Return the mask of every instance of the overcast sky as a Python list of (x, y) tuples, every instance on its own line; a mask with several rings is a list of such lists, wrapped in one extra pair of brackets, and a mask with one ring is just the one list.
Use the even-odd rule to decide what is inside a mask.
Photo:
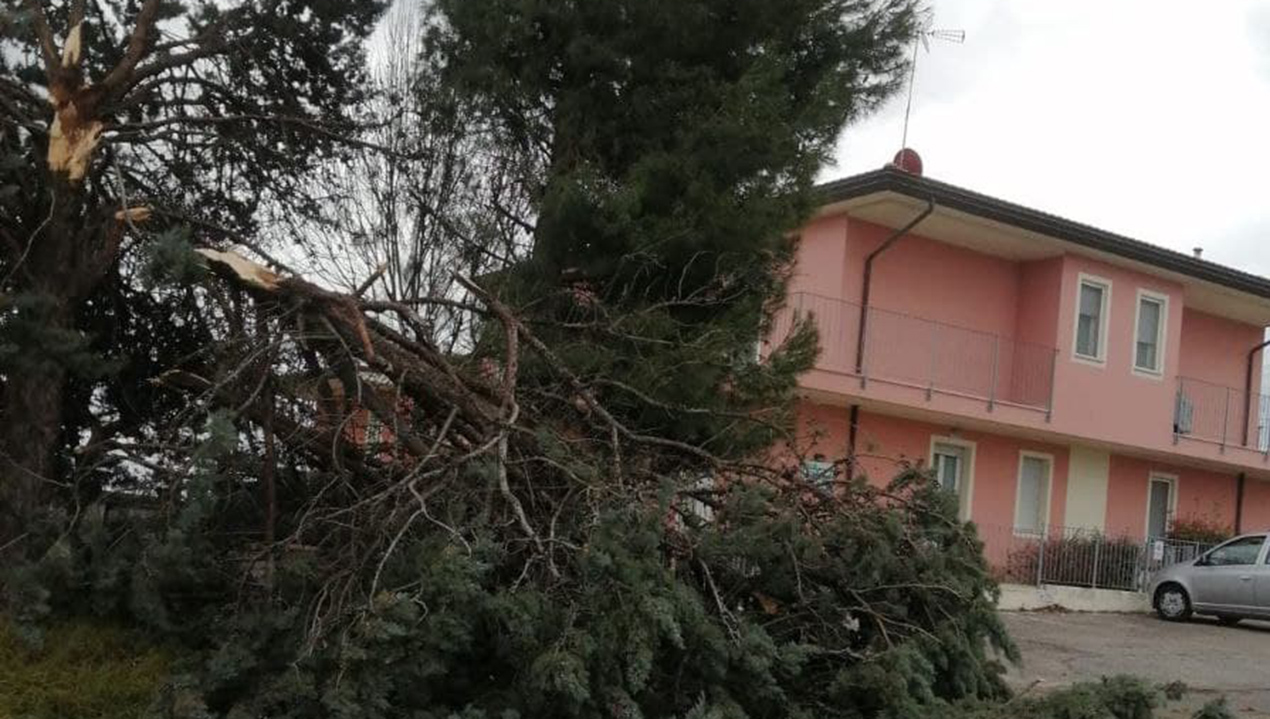
[[(1207, 259), (1270, 276), (1270, 0), (933, 0), (934, 27), (966, 30), (964, 46), (934, 41), (919, 59), (908, 144), (922, 155), (927, 176), (1181, 251), (1202, 245)], [(838, 165), (825, 173), (825, 179), (876, 169), (891, 159), (902, 139), (903, 94), (874, 115), (846, 131), (838, 152)]]

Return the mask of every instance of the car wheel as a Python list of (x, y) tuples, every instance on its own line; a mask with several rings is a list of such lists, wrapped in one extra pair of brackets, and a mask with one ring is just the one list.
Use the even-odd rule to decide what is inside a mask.
[(1218, 623), (1222, 626), (1233, 626), (1237, 624), (1241, 621), (1241, 617), (1226, 615), (1216, 617)]
[(1162, 586), (1157, 590), (1154, 603), (1156, 611), (1161, 618), (1170, 621), (1184, 621), (1189, 619), (1192, 613), (1191, 603), (1185, 590), (1179, 584), (1171, 583)]

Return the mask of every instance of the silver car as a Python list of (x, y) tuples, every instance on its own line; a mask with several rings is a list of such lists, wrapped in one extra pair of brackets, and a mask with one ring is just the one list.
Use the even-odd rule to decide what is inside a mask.
[(1159, 572), (1153, 580), (1151, 594), (1153, 606), (1161, 618), (1172, 621), (1185, 621), (1194, 613), (1216, 617), (1222, 624), (1234, 624), (1245, 618), (1270, 619), (1270, 568), (1266, 534), (1252, 534), (1234, 538), (1210, 550), (1194, 560), (1173, 565)]

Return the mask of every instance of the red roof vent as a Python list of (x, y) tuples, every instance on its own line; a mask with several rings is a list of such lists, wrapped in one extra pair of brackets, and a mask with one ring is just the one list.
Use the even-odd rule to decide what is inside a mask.
[(915, 151), (909, 148), (903, 148), (895, 155), (891, 165), (903, 171), (919, 176), (923, 175), (923, 164), (920, 155)]

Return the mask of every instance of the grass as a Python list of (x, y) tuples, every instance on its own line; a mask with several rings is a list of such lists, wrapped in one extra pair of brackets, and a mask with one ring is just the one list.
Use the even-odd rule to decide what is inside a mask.
[(96, 621), (81, 619), (64, 621), (47, 629), (41, 647), (33, 647), (18, 634), (8, 620), (0, 616), (0, 719), (89, 719), (130, 719), (143, 714), (167, 676), (172, 659), (171, 654), (134, 633)]

